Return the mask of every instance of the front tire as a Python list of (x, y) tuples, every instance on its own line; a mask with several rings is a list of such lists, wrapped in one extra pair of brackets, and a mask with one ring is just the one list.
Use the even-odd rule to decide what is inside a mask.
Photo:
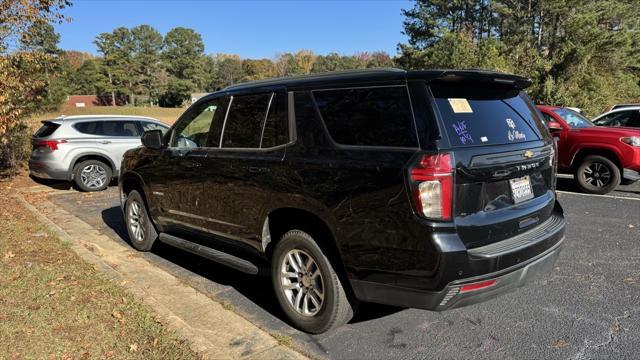
[(582, 162), (576, 169), (574, 174), (578, 187), (584, 192), (592, 194), (606, 194), (614, 190), (621, 183), (621, 176), (619, 168), (612, 161), (605, 157), (597, 155), (592, 155), (584, 158)]
[(101, 191), (107, 188), (112, 179), (112, 172), (111, 167), (98, 160), (86, 160), (76, 165), (74, 169), (74, 182), (80, 190), (87, 192)]
[(281, 239), (276, 245), (273, 253), (271, 271), (273, 285), (279, 304), (290, 321), (298, 328), (306, 332), (317, 334), (322, 333), (345, 324), (353, 317), (354, 309), (348, 298), (344, 286), (331, 262), (311, 235), (300, 230), (291, 230), (283, 235)]
[(154, 225), (152, 222), (147, 210), (144, 200), (139, 192), (134, 190), (128, 194), (124, 209), (124, 217), (130, 241), (133, 247), (140, 251), (149, 251), (152, 247), (158, 235)]

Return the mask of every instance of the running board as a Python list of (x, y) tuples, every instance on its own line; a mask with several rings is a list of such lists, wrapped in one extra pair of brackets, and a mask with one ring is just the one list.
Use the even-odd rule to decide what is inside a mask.
[(202, 246), (196, 243), (174, 236), (164, 233), (160, 233), (159, 240), (164, 243), (203, 257), (247, 274), (256, 275), (259, 273), (259, 268), (251, 262), (240, 258), (208, 247)]

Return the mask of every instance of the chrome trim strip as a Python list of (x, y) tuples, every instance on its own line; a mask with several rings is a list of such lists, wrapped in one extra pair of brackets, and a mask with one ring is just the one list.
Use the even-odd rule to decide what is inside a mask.
[(262, 148), (263, 137), (264, 135), (264, 131), (269, 114), (270, 109), (275, 93), (273, 92), (272, 91), (265, 115), (262, 126), (261, 135), (260, 139), (259, 148)]
[(210, 233), (224, 238), (227, 238), (241, 241), (246, 242), (246, 239), (241, 238), (230, 235), (225, 233), (219, 232), (202, 227), (188, 223), (173, 219), (162, 216), (159, 216), (158, 219), (165, 222), (170, 222), (176, 224), (185, 226), (194, 229), (204, 232)]
[(211, 218), (201, 216), (185, 212), (179, 211), (178, 210), (166, 209), (166, 213), (167, 212), (171, 214), (179, 215), (195, 219), (207, 221), (224, 225), (231, 226), (239, 228), (245, 228), (245, 226), (240, 225), (227, 222)]
[(288, 105), (287, 103), (288, 111), (289, 136), (289, 143), (294, 142), (297, 138), (296, 120), (295, 113), (294, 92), (289, 90), (288, 95)]
[(234, 95), (230, 96), (230, 100), (226, 110), (225, 116), (221, 133), (219, 141), (219, 145), (218, 148), (222, 148), (222, 142), (225, 129), (227, 120), (229, 113), (231, 107), (234, 99)]

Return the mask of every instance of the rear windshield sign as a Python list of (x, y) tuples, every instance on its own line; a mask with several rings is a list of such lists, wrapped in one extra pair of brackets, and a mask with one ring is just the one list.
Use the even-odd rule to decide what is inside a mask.
[(448, 101), (454, 113), (471, 113), (473, 112), (471, 107), (468, 102), (467, 99), (461, 98), (449, 98)]

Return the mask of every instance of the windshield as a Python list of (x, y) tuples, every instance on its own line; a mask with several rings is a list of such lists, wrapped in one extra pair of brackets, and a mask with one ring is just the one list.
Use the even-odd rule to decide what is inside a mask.
[(553, 112), (560, 116), (567, 124), (571, 128), (575, 129), (576, 128), (582, 128), (593, 127), (594, 125), (592, 122), (578, 113), (572, 110), (564, 108), (554, 109)]

